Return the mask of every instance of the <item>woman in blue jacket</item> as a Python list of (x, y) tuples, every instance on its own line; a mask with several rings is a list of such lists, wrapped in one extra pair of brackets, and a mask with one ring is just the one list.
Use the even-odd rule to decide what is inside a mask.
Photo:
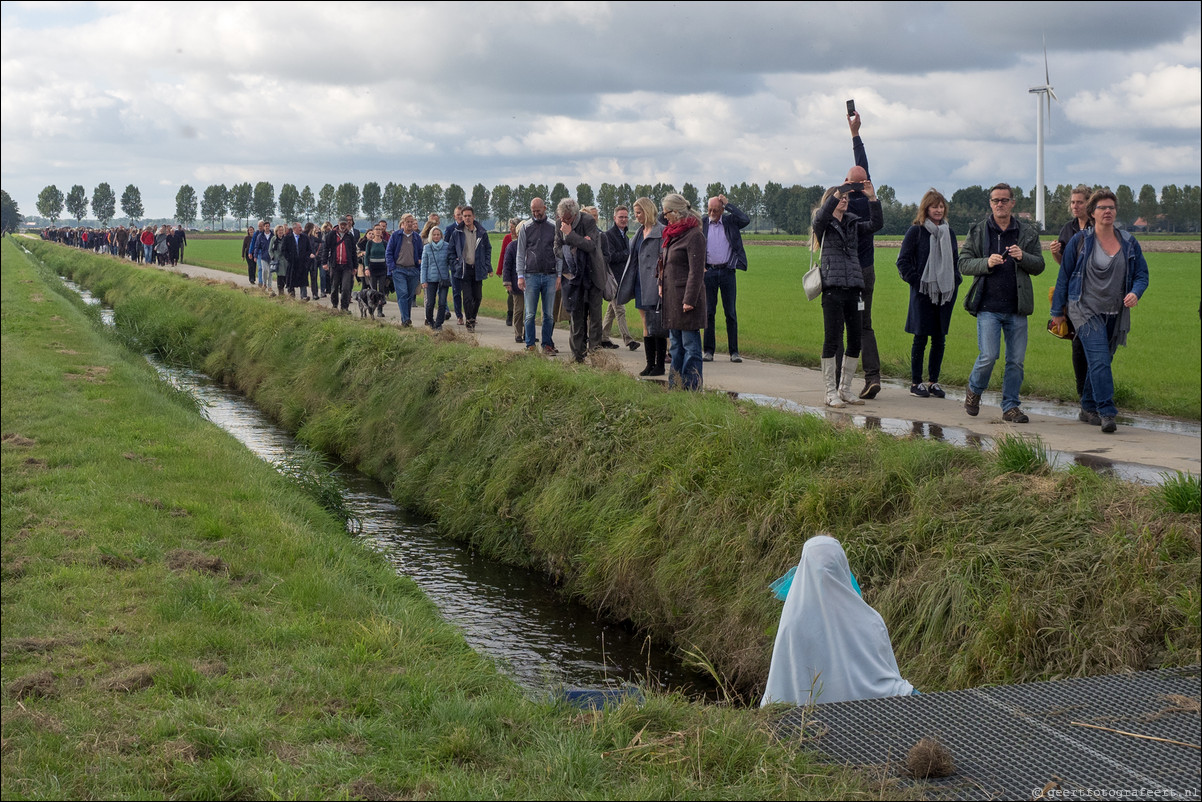
[[(904, 238), (897, 261), (897, 267), (902, 279), (910, 285), (910, 296), (905, 331), (914, 336), (911, 355), (912, 395), (924, 398), (931, 397), (944, 398), (946, 394), (938, 383), (950, 321), (958, 288), (962, 279), (958, 269), (958, 255), (956, 235), (947, 222), (947, 200), (938, 190), (930, 189), (922, 198), (917, 216)], [(931, 342), (927, 385), (922, 384), (923, 366), (928, 338)]]
[(1099, 190), (1088, 200), (1087, 211), (1094, 226), (1075, 234), (1064, 251), (1051, 307), (1052, 322), (1060, 324), (1066, 316), (1073, 322), (1087, 360), (1087, 376), (1081, 397), (1080, 421), (1100, 426), (1104, 434), (1116, 431), (1112, 360), (1118, 346), (1126, 344), (1126, 336), (1130, 328), (1130, 312), (1139, 302), (1149, 283), (1148, 268), (1139, 244), (1131, 234), (1116, 228), (1117, 198), (1110, 190)]
[[(451, 285), (450, 250), (448, 243), (443, 239), (442, 231), (436, 226), (430, 229), (430, 242), (424, 246), (421, 259), (420, 280), (425, 293), (425, 325), (436, 331), (440, 330), (448, 315), (447, 304), (447, 292)], [(435, 301), (437, 295), (438, 319), (434, 318)]]

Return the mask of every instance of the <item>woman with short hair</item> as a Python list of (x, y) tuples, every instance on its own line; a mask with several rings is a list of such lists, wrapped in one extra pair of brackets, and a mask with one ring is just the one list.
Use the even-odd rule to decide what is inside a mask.
[(707, 306), (704, 283), (706, 240), (701, 228), (701, 216), (681, 194), (672, 193), (664, 196), (662, 204), (667, 225), (663, 230), (659, 282), (664, 327), (668, 330), (671, 359), (669, 387), (680, 385), (683, 389), (696, 391), (703, 387), (701, 331), (706, 324)]
[[(424, 246), (421, 261), (420, 280), (425, 293), (425, 325), (435, 331), (441, 330), (443, 323), (448, 318), (447, 303), (447, 292), (451, 284), (450, 252), (448, 243), (444, 240), (442, 230), (435, 226), (429, 231), (430, 241)], [(437, 318), (435, 318), (435, 305), (437, 297)]]
[(171, 230), (169, 226), (163, 225), (154, 236), (154, 250), (156, 257), (157, 265), (166, 267), (170, 246)]
[(1086, 209), (1093, 226), (1075, 234), (1064, 251), (1051, 306), (1052, 323), (1060, 324), (1066, 316), (1072, 321), (1085, 353), (1088, 371), (1080, 400), (1079, 420), (1101, 426), (1103, 433), (1113, 433), (1117, 429), (1112, 360), (1118, 346), (1125, 345), (1130, 326), (1130, 312), (1139, 302), (1149, 283), (1148, 267), (1138, 241), (1129, 233), (1114, 227), (1117, 216), (1117, 196), (1109, 190), (1098, 190), (1090, 198)]
[(280, 224), (275, 227), (270, 237), (267, 248), (270, 268), (270, 273), (276, 277), (276, 285), (272, 295), (282, 294), (285, 288), (288, 273), (289, 263), (284, 251), (284, 238), (287, 234), (287, 226)]
[[(946, 394), (939, 384), (939, 379), (947, 334), (961, 276), (958, 269), (958, 255), (956, 234), (947, 223), (947, 200), (936, 189), (929, 189), (920, 201), (918, 213), (903, 240), (896, 264), (901, 278), (910, 285), (910, 296), (905, 331), (913, 335), (911, 354), (912, 396), (944, 398)], [(928, 338), (930, 342), (927, 385), (922, 384), (923, 364)]]

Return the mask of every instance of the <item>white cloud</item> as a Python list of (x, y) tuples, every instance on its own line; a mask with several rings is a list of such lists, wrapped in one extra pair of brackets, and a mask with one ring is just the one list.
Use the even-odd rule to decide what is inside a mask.
[(1160, 64), (1148, 73), (1136, 72), (1112, 89), (1081, 92), (1066, 103), (1067, 114), (1074, 122), (1090, 128), (1139, 130), (1161, 128), (1196, 130), (1202, 117), (1202, 69), (1181, 64)]
[(1202, 17), (1195, 3), (1144, 3), (1137, 28), (1124, 24), (1130, 12), (1122, 7), (1081, 16), (1079, 5), (1065, 2), (1028, 5), (934, 4), (926, 15), (890, 2), (814, 4), (743, 3), (736, 14), (683, 13), (680, 6), (618, 3), (388, 4), (364, 7), (352, 20), (344, 7), (307, 3), (287, 6), (219, 2), (169, 5), (4, 3), (0, 28), (0, 150), (6, 190), (29, 209), (43, 185), (140, 185), (150, 214), (170, 214), (178, 185), (268, 180), (276, 186), (369, 181), (442, 184), (599, 183), (834, 183), (850, 165), (852, 149), (842, 107), (849, 96), (857, 100), (874, 177), (911, 200), (924, 190), (1005, 179), (1032, 182), (1036, 109), (1027, 88), (1043, 81), (1042, 31), (1047, 31), (1049, 70), (1060, 97), (1047, 143), (1049, 182), (1200, 183)]

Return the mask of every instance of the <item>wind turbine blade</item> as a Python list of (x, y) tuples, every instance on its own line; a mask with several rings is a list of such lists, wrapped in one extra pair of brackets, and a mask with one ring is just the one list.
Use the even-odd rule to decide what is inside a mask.
[(1053, 96), (1049, 87), (1048, 93), (1045, 97), (1047, 104), (1047, 119), (1049, 134), (1052, 130), (1052, 112), (1051, 97)]
[(1055, 100), (1059, 103), (1061, 103), (1055, 93), (1049, 85), (1048, 92), (1051, 98)]
[(1050, 86), (1050, 79), (1048, 65), (1046, 43), (1046, 32), (1043, 33), (1043, 52), (1045, 64), (1045, 85)]

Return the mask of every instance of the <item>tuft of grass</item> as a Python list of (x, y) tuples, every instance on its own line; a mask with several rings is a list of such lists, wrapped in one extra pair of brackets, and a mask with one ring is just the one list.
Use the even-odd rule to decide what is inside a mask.
[(276, 467), (286, 476), (304, 493), (319, 504), (323, 509), (345, 524), (352, 531), (358, 531), (361, 527), (361, 523), (353, 513), (345, 498), (343, 491), (343, 482), (334, 474), (335, 468), (321, 453), (302, 446), (292, 451), (286, 462)]
[(1202, 509), (1202, 480), (1199, 476), (1178, 471), (1174, 474), (1165, 474), (1162, 478), (1160, 489), (1167, 507), (1174, 512), (1197, 515)]
[(1039, 436), (1030, 437), (1012, 434), (1005, 434), (996, 439), (996, 453), (998, 468), (1005, 472), (1029, 474), (1045, 473), (1048, 469), (1048, 452)]

